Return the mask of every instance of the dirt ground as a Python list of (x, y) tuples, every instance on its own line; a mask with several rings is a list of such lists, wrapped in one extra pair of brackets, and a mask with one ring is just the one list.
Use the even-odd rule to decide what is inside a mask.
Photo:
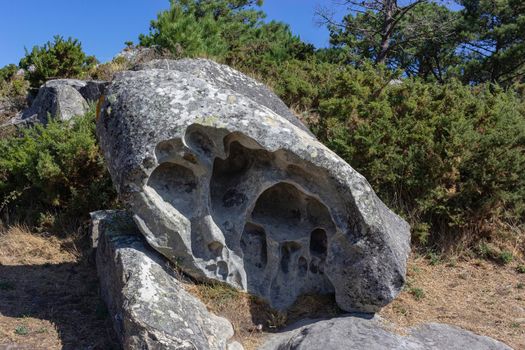
[(481, 260), (459, 261), (433, 261), (420, 257), (414, 257), (409, 261), (407, 286), (395, 301), (381, 311), (380, 315), (400, 327), (413, 326), (423, 323), (436, 322), (454, 325), (504, 342), (515, 349), (525, 349), (525, 273), (517, 273), (516, 264), (501, 265)]
[[(16, 349), (74, 349), (107, 350), (116, 348), (106, 310), (98, 295), (98, 286), (94, 263), (80, 246), (81, 236), (65, 239), (30, 233), (18, 226), (0, 233), (0, 350), (16, 344)], [(525, 274), (517, 272), (515, 262), (503, 267), (486, 261), (435, 261), (415, 256), (410, 259), (408, 271), (408, 285), (396, 300), (379, 314), (399, 327), (411, 326), (426, 322), (437, 322), (451, 324), (503, 341), (516, 349), (525, 349)], [(281, 326), (303, 316), (301, 312), (307, 308), (318, 307), (321, 314), (330, 304), (307, 298), (287, 315), (273, 313), (243, 293), (236, 293), (228, 289), (208, 286), (204, 288), (189, 287), (207, 303), (210, 309), (231, 318), (235, 328), (238, 332), (237, 339), (245, 341), (246, 349), (255, 348), (262, 338), (261, 325), (264, 331)]]
[(104, 305), (98, 296), (98, 284), (94, 264), (80, 254), (75, 239), (60, 239), (31, 234), (21, 227), (15, 227), (0, 234), (0, 350), (13, 348), (18, 349), (44, 349), (107, 350), (116, 348), (108, 331), (107, 314)]

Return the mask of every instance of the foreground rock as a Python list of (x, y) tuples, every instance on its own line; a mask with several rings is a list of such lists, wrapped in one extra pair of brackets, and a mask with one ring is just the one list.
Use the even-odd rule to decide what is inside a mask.
[(297, 325), (295, 329), (279, 334), (270, 336), (269, 340), (258, 350), (339, 350), (343, 349), (348, 350), (391, 350), (395, 349), (400, 350), (513, 350), (506, 345), (493, 339), (475, 334), (471, 332), (447, 325), (431, 323), (410, 330), (406, 336), (396, 334), (386, 328), (378, 318), (368, 319), (351, 316), (320, 321), (302, 326)]
[(97, 131), (113, 181), (122, 199), (134, 213), (134, 219), (150, 245), (180, 266), (195, 278), (220, 280), (267, 299), (274, 308), (287, 308), (300, 295), (306, 293), (335, 293), (338, 306), (347, 311), (374, 312), (392, 300), (403, 287), (409, 246), (409, 226), (379, 200), (364, 177), (314, 138), (274, 94), (263, 85), (228, 67), (206, 60), (163, 61), (142, 65), (143, 70), (119, 73), (108, 88), (97, 124)]
[(233, 334), (233, 328), (227, 320), (209, 313), (204, 305), (194, 297), (188, 294), (166, 265), (165, 261), (159, 254), (148, 247), (129, 215), (122, 211), (93, 212), (93, 229), (96, 233), (98, 244), (96, 258), (102, 296), (108, 307), (115, 331), (124, 349), (193, 349), (232, 349), (237, 343), (227, 344)]
[(82, 115), (86, 113), (89, 107), (88, 102), (98, 100), (103, 93), (107, 83), (100, 81), (85, 81), (73, 79), (60, 79), (56, 80), (51, 80), (42, 85), (30, 107), (18, 115), (12, 122), (13, 124), (38, 122), (46, 124), (50, 115), (62, 121), (66, 121), (70, 119), (74, 116)]

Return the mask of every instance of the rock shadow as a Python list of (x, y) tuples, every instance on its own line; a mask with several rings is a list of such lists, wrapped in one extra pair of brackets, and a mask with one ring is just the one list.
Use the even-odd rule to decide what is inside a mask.
[[(35, 349), (42, 348), (47, 349), (46, 338), (54, 336), (49, 329), (32, 329), (24, 325), (31, 321), (27, 318), (32, 318), (50, 321), (56, 329), (63, 350), (83, 349), (102, 350), (119, 348), (114, 339), (105, 306), (99, 296), (99, 286), (94, 263), (86, 261), (55, 264), (0, 266), (0, 314), (5, 317), (16, 318), (21, 320), (12, 323), (12, 330), (4, 330), (11, 333), (24, 346), (31, 346)], [(15, 334), (17, 327), (25, 327), (18, 330), (19, 334)]]

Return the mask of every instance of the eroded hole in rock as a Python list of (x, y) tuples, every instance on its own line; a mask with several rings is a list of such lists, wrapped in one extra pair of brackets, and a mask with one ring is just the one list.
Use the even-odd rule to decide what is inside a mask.
[(179, 158), (179, 152), (185, 148), (181, 139), (180, 138), (171, 139), (159, 142), (156, 147), (155, 152), (158, 162), (161, 163), (171, 162), (178, 158)]
[(223, 248), (223, 244), (219, 242), (215, 241), (208, 244), (208, 248), (213, 255), (216, 256), (220, 256), (222, 252)]
[(217, 264), (217, 273), (223, 277), (223, 279), (227, 279), (225, 278), (227, 277), (229, 272), (227, 263), (223, 261), (219, 261)]
[(286, 242), (282, 244), (281, 249), (281, 260), (280, 267), (281, 265), (281, 270), (286, 274), (290, 272), (290, 265), (292, 261), (300, 250), (301, 249), (301, 245), (295, 242)]
[(302, 193), (293, 185), (286, 183), (280, 183), (264, 191), (258, 199), (252, 214), (252, 219), (259, 223), (280, 228), (277, 230), (272, 230), (272, 234), (280, 236), (274, 238), (281, 240), (289, 239), (297, 236), (297, 233), (303, 237), (305, 232), (300, 232), (297, 228), (304, 214), (303, 209), (304, 205)]
[(241, 239), (241, 247), (244, 257), (245, 267), (251, 269), (265, 269), (267, 262), (267, 244), (265, 230), (261, 227), (250, 223), (246, 223)]
[(175, 148), (175, 142), (174, 142), (170, 140), (168, 141), (163, 141), (158, 144), (156, 148), (157, 152), (157, 153), (164, 154), (169, 154), (173, 152)]
[(310, 263), (310, 270), (313, 274), (317, 274), (319, 272), (318, 261), (317, 262), (314, 258)]
[(322, 203), (315, 199), (310, 197), (306, 199), (307, 204), (306, 207), (308, 219), (311, 225), (315, 226), (328, 228), (332, 227), (333, 223), (327, 208)]
[(301, 256), (298, 261), (298, 273), (300, 277), (305, 277), (308, 271), (308, 262), (306, 258)]
[(316, 256), (322, 259), (326, 259), (327, 249), (327, 236), (325, 230), (321, 229), (315, 229), (310, 236), (310, 251), (312, 256)]
[(210, 185), (210, 190), (211, 200), (214, 212), (219, 215), (225, 214), (231, 217), (231, 210), (240, 210), (247, 205), (249, 192), (252, 187), (249, 181), (253, 180), (249, 175), (250, 170), (253, 165), (256, 156), (250, 153), (257, 152), (245, 148), (238, 142), (233, 142), (230, 146), (229, 156), (225, 159), (216, 158), (214, 162), (212, 175)]
[(208, 135), (203, 132), (199, 130), (194, 130), (189, 132), (186, 137), (186, 142), (188, 143), (189, 147), (198, 152), (200, 152), (209, 157), (213, 154), (213, 149), (214, 151), (215, 146), (213, 142)]
[(327, 294), (333, 292), (333, 285), (324, 273), (324, 266), (328, 253), (331, 235), (335, 233), (335, 226), (327, 207), (316, 198), (306, 193), (297, 185), (285, 182), (279, 182), (261, 193), (247, 218), (258, 228), (259, 232), (265, 232), (268, 252), (268, 263), (262, 279), (256, 276), (247, 275), (249, 285), (254, 285), (272, 300), (272, 304), (279, 308), (285, 308), (291, 305), (299, 295), (311, 293)]
[(197, 180), (193, 172), (189, 169), (181, 165), (173, 163), (163, 163), (156, 168), (151, 175), (148, 180), (147, 186), (151, 189), (164, 200), (184, 215), (189, 216), (196, 206), (195, 194), (197, 187)]
[(235, 141), (230, 146), (229, 155), (225, 160), (218, 158), (215, 160), (213, 172), (215, 177), (221, 178), (225, 178), (238, 177), (245, 173), (251, 166), (253, 162), (253, 157), (250, 156), (249, 150), (243, 147), (239, 142)]

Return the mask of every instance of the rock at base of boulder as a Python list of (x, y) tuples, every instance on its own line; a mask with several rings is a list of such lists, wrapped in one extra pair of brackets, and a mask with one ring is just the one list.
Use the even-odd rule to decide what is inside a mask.
[(184, 59), (152, 61), (132, 71), (119, 72), (109, 86), (99, 107), (97, 133), (111, 177), (121, 200), (133, 212), (135, 221), (149, 244), (195, 279), (220, 281), (264, 299), (274, 308), (282, 310), (290, 307), (303, 294), (335, 294), (338, 306), (348, 312), (376, 312), (395, 298), (404, 285), (410, 238), (409, 225), (381, 202), (366, 179), (314, 137), (275, 94), (262, 84), (237, 71), (209, 60)]
[(378, 317), (368, 319), (350, 316), (320, 321), (307, 324), (304, 320), (302, 324), (291, 326), (291, 330), (271, 336), (259, 350), (338, 350), (342, 349), (349, 350), (359, 349), (376, 350), (394, 349), (400, 350), (513, 350), (506, 345), (489, 337), (480, 336), (468, 331), (448, 325), (431, 323), (409, 330), (408, 335), (404, 336), (396, 334), (388, 330)]
[(107, 304), (115, 330), (124, 349), (228, 349), (232, 346), (228, 343), (233, 335), (233, 328), (227, 320), (209, 313), (203, 303), (187, 293), (159, 254), (149, 248), (138, 231), (130, 215), (124, 211), (93, 212), (94, 221), (92, 229), (98, 233), (98, 244), (96, 257), (102, 297)]

